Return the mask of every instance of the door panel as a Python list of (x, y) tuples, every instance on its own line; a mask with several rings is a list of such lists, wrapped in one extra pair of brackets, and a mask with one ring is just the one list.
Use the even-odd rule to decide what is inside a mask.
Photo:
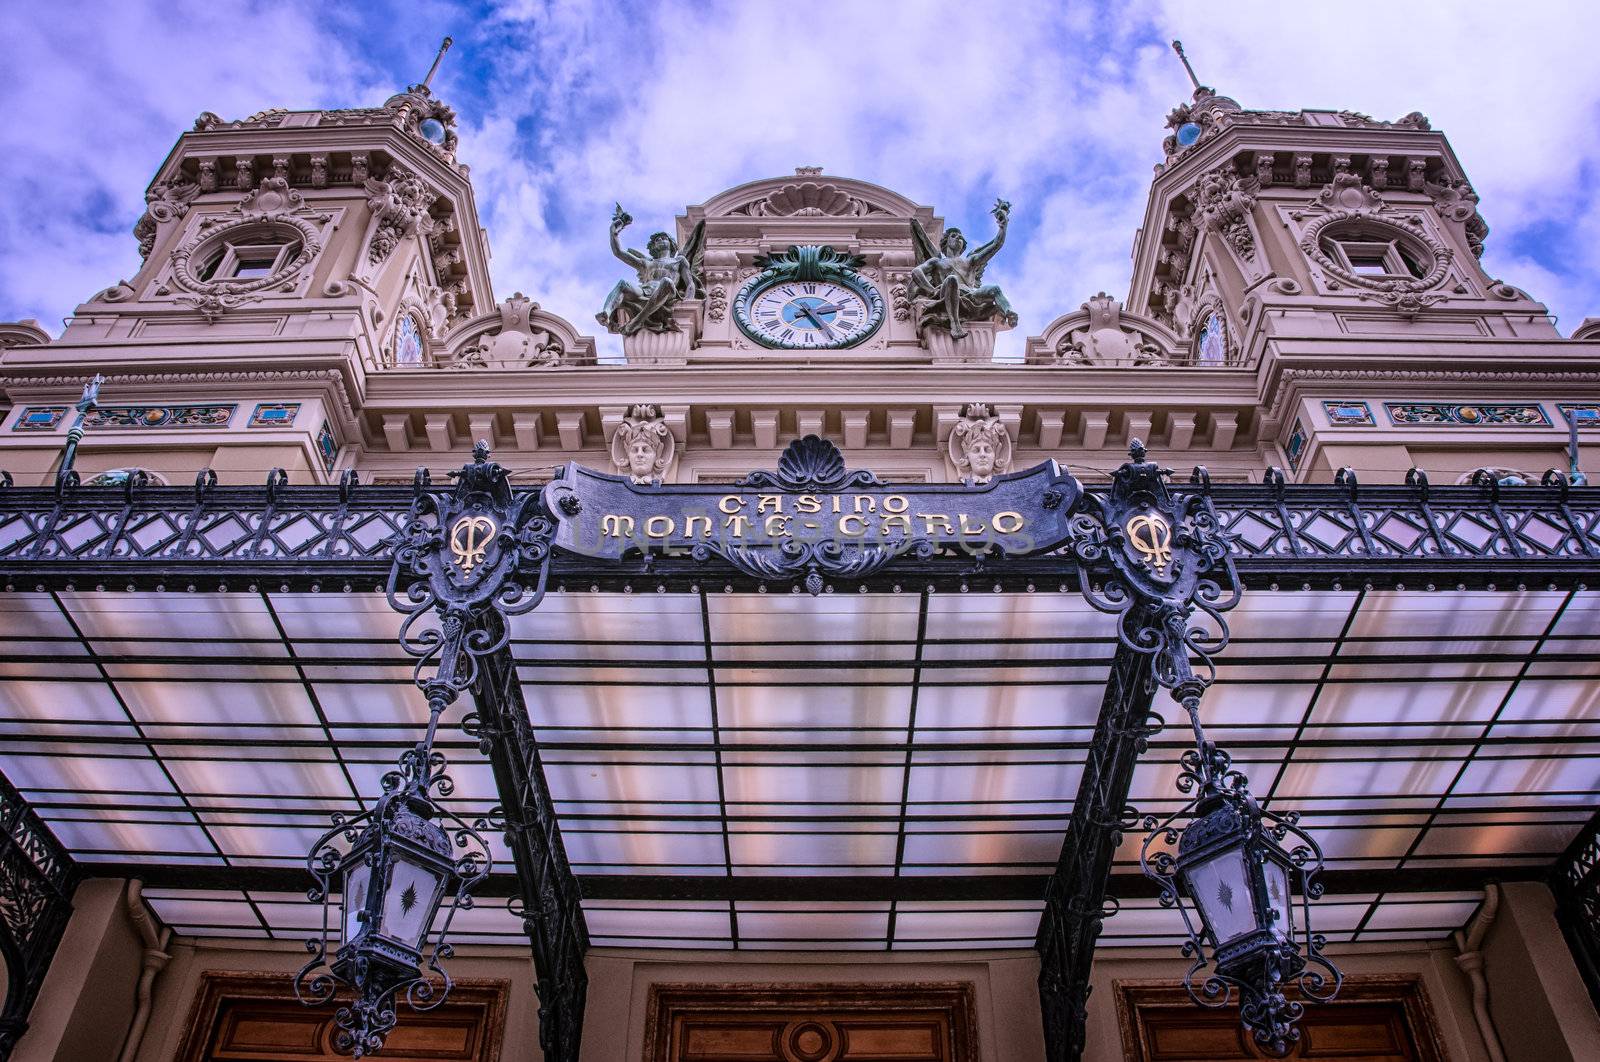
[(745, 985), (739, 986), (653, 985), (646, 1034), (645, 1062), (976, 1062), (976, 1054), (971, 985), (942, 983), (909, 985)]
[[(284, 975), (205, 973), (178, 1056), (178, 1062), (347, 1062), (349, 1056), (333, 1052), (335, 1003), (306, 1008), (294, 998), (290, 979)], [(503, 1031), (508, 983), (501, 981), (459, 981), (447, 1001), (431, 1011), (416, 1014), (401, 1004), (399, 1024), (389, 1035), (380, 1057), (411, 1062), (498, 1062)]]
[[(1308, 1061), (1337, 1059), (1341, 1062), (1447, 1062), (1420, 981), (1414, 978), (1353, 978), (1345, 984), (1337, 1001), (1327, 1004), (1308, 1004), (1301, 1025), (1301, 1040), (1283, 1059)], [(1116, 982), (1116, 994), (1124, 1048), (1127, 1062), (1244, 1062), (1275, 1057), (1259, 1049), (1240, 1025), (1237, 1006), (1211, 1011), (1194, 1003), (1180, 984), (1169, 982)]]

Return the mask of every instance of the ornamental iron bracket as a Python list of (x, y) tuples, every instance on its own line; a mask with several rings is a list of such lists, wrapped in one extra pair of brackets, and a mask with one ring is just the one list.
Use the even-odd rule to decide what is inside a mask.
[[(397, 537), (386, 593), (390, 605), (405, 615), (398, 638), (405, 651), (416, 658), (414, 679), (433, 705), (447, 705), (477, 681), (480, 659), (505, 647), (511, 634), (507, 622), (482, 623), (486, 613), (494, 612), (500, 619), (529, 612), (541, 602), (547, 585), (553, 522), (539, 509), (537, 492), (516, 493), (511, 489), (506, 468), (490, 460), (487, 442), (476, 444), (473, 461), (451, 475), (454, 487), (438, 491), (419, 470), (410, 515)], [(423, 622), (437, 617), (437, 627)]]
[[(1087, 495), (1083, 510), (1072, 518), (1073, 550), (1085, 599), (1095, 608), (1118, 617), (1118, 641), (1131, 650), (1152, 657), (1157, 683), (1174, 692), (1197, 681), (1188, 661), (1192, 653), (1211, 671), (1210, 658), (1227, 645), (1228, 629), (1222, 614), (1239, 603), (1241, 588), (1230, 551), (1230, 540), (1211, 505), (1209, 475), (1197, 468), (1191, 488), (1174, 493), (1166, 482), (1172, 471), (1147, 460), (1144, 444), (1135, 438), (1130, 445), (1130, 458), (1113, 473), (1109, 492)], [(1210, 618), (1209, 627), (1189, 623), (1196, 609)]]

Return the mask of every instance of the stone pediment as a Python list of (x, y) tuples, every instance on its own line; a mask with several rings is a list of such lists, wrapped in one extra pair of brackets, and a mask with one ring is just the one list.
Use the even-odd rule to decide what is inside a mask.
[(434, 361), (438, 367), (457, 369), (543, 369), (571, 365), (594, 364), (596, 343), (592, 337), (581, 334), (566, 320), (546, 310), (519, 292), (496, 306), (493, 310), (460, 323), (442, 340), (440, 356)]
[(903, 196), (875, 184), (843, 177), (824, 176), (818, 168), (802, 167), (793, 175), (749, 182), (717, 195), (703, 205), (703, 216), (708, 218), (729, 216), (768, 217), (912, 217), (929, 212)]
[(1185, 363), (1184, 344), (1173, 332), (1152, 318), (1123, 309), (1121, 303), (1102, 292), (1085, 302), (1078, 311), (1055, 318), (1041, 336), (1029, 338), (1026, 349), (1026, 363), (1076, 368), (1106, 368), (1161, 366)]

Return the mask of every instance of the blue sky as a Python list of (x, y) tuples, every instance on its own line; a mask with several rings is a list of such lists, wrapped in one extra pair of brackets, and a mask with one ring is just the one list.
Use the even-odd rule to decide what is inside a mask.
[(78, 302), (138, 268), (133, 226), (147, 182), (177, 137), (203, 109), (234, 119), (265, 108), (372, 106), (424, 73), (443, 34), (456, 38), (434, 88), (457, 109), (500, 298), (521, 290), (585, 330), (619, 267), (606, 250), (605, 229), (613, 200), (623, 201), (645, 233), (730, 185), (811, 165), (890, 186), (986, 238), (988, 203), (1002, 195), (1015, 205), (1010, 243), (991, 269), (1023, 316), (1009, 349), (1100, 289), (1125, 294), (1131, 248), (1168, 111), (1189, 89), (1167, 41), (1181, 36), (1203, 79), (1252, 108), (1330, 107), (1392, 118), (1420, 109), (1449, 136), (1480, 196), (1490, 232), (1485, 268), (1548, 303), (1566, 333), (1600, 308), (1600, 65), (1593, 60), (1600, 4), (1567, 2), (1324, 5), (1136, 0), (1130, 3), (1016, 2), (684, 3), (412, 0), (391, 4), (161, 0), (70, 1), (0, 7), (0, 35), (15, 61), (0, 86), (6, 120), (0, 134), (0, 319), (37, 318), (53, 333)]

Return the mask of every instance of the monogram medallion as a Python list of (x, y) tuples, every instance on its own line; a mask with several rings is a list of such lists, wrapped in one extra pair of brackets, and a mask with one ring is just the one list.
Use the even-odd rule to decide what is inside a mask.
[(1142, 562), (1159, 576), (1165, 576), (1172, 561), (1172, 528), (1168, 520), (1158, 512), (1142, 512), (1130, 517), (1124, 526), (1130, 548), (1137, 554)]
[(487, 516), (468, 514), (458, 518), (452, 526), (448, 542), (454, 562), (463, 575), (469, 575), (475, 567), (482, 563), (498, 529), (494, 520)]

